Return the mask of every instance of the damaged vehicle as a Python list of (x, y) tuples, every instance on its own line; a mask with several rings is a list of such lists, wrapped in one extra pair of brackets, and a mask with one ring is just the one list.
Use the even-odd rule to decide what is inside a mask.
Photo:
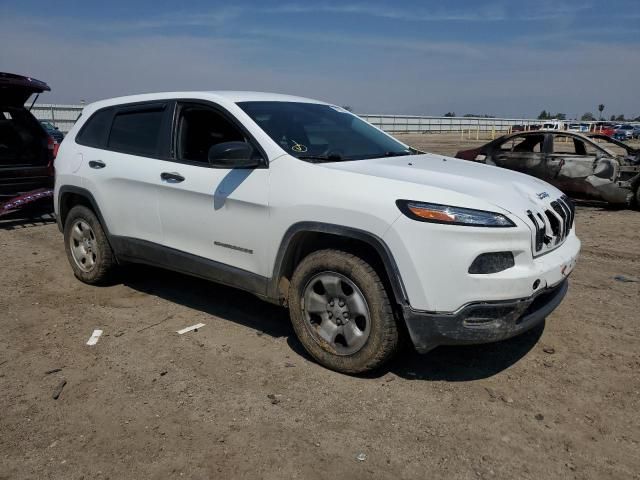
[(478, 148), (460, 151), (456, 154), (457, 158), (479, 162), (525, 173), (546, 181), (572, 197), (606, 201), (612, 204), (623, 204), (636, 207), (640, 206), (640, 151), (633, 148), (604, 134), (596, 133), (585, 135), (573, 132), (533, 131), (502, 136)]
[(24, 104), (34, 94), (38, 95), (45, 91), (50, 91), (50, 87), (44, 82), (24, 76), (0, 72), (0, 216), (7, 214), (38, 202), (47, 201), (51, 202), (54, 180), (53, 162), (58, 146), (57, 142), (52, 138)]

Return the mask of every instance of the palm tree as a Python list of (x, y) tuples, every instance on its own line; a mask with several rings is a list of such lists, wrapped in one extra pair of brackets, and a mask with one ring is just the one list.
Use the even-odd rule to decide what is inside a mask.
[(604, 111), (605, 107), (605, 105), (603, 104), (599, 104), (598, 106), (598, 110), (600, 113), (600, 120), (604, 119), (603, 118), (602, 113)]

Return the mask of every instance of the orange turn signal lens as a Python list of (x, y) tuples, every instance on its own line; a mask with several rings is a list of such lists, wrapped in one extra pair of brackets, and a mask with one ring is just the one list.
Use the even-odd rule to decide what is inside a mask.
[(456, 222), (456, 216), (445, 211), (435, 210), (410, 205), (408, 208), (412, 213), (418, 217), (423, 218), (427, 220), (434, 220), (444, 222)]

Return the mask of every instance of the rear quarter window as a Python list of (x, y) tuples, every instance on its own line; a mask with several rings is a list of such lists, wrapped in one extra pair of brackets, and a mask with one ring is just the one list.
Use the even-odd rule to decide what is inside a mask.
[(107, 108), (94, 113), (86, 122), (79, 133), (76, 138), (76, 142), (82, 145), (98, 148), (103, 148), (107, 138), (113, 114), (113, 108)]

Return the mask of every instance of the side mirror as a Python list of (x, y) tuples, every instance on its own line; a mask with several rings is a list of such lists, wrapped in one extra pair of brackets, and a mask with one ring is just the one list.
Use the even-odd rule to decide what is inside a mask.
[(259, 160), (252, 158), (254, 151), (252, 146), (245, 142), (235, 141), (219, 143), (211, 147), (208, 152), (208, 161), (211, 166), (215, 168), (231, 169), (236, 168), (254, 168), (260, 165)]

